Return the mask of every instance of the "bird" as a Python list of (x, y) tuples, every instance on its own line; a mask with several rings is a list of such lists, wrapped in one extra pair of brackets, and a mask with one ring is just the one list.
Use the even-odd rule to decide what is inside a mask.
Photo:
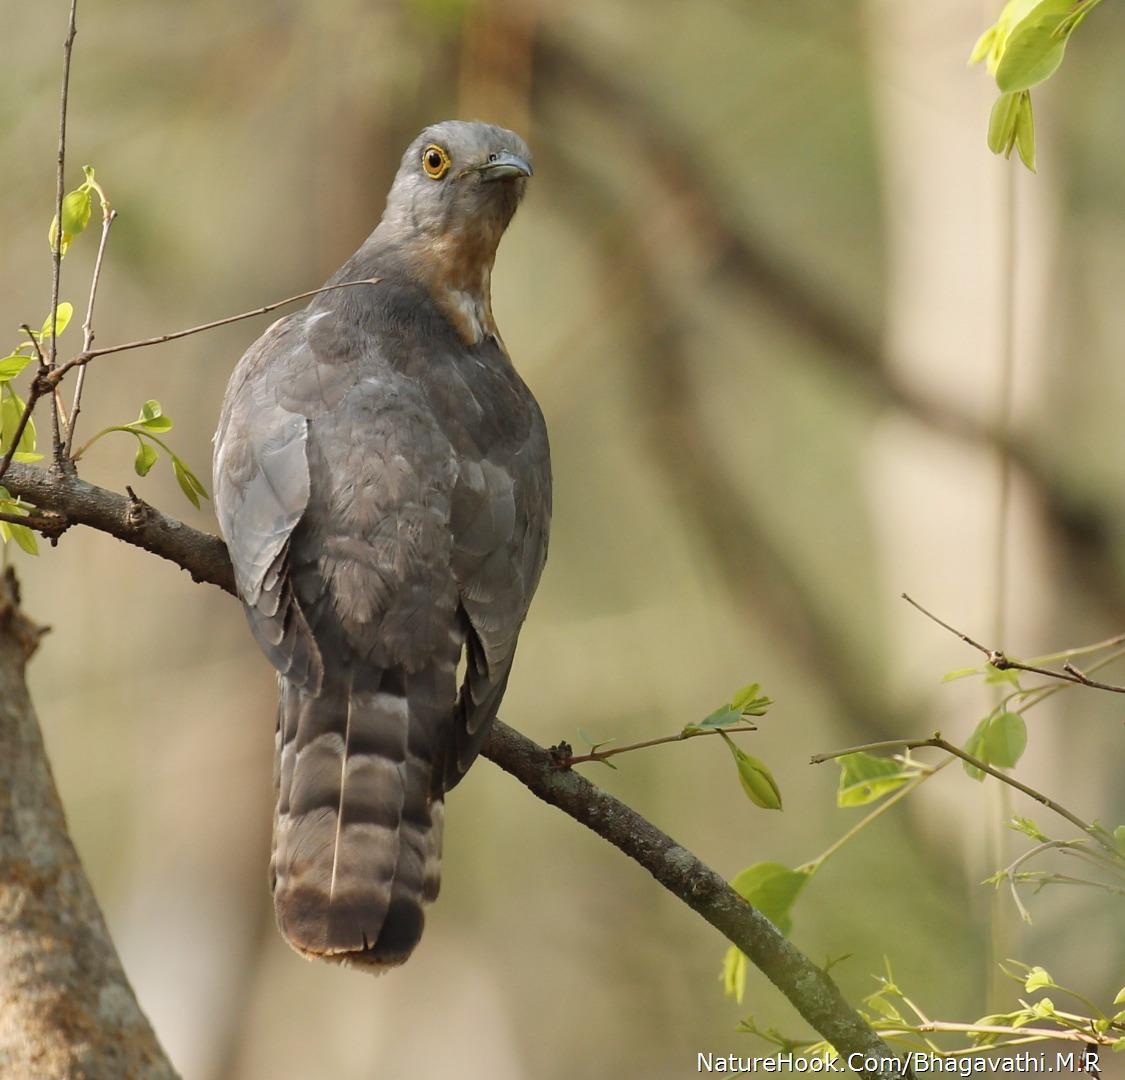
[(214, 440), (213, 473), (216, 512), (250, 630), (279, 677), (271, 886), (279, 930), (301, 955), (382, 972), (407, 960), (423, 934), (424, 910), (439, 894), (444, 798), (480, 753), (505, 692), (520, 632), (546, 560), (552, 503), (550, 452), (543, 413), (510, 359), (493, 317), (490, 282), (497, 248), (533, 173), (530, 152), (520, 135), (490, 124), (455, 120), (429, 125), (406, 148), (375, 230), (303, 310), (277, 320), (242, 356), (231, 375)]

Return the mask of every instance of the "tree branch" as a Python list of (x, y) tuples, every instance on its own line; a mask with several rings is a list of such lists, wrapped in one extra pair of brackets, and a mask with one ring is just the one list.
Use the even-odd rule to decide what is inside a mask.
[(592, 748), (590, 752), (580, 755), (573, 755), (569, 744), (563, 743), (552, 749), (556, 763), (567, 768), (586, 763), (603, 763), (614, 756), (656, 746), (680, 742), (699, 736), (756, 732), (758, 727), (750, 722), (736, 726), (713, 728), (688, 727), (674, 734), (650, 739), (603, 750)]
[(1000, 649), (990, 649), (939, 618), (904, 592), (901, 597), (921, 613), (984, 655), (988, 664), (998, 670), (1017, 670), (1036, 674), (1109, 692), (1125, 694), (1125, 686), (1098, 681), (1090, 678), (1067, 658), (1061, 671), (1013, 659)]
[[(65, 189), (66, 132), (71, 62), (76, 29), (76, 16), (77, 0), (71, 0), (69, 7), (68, 29), (63, 44), (63, 59), (58, 128), (55, 219), (57, 223), (52, 245), (52, 270), (49, 355), (46, 369), (55, 371), (57, 356), (57, 323), (60, 286), (63, 236), (62, 217)], [(59, 424), (58, 398), (52, 397), (53, 456), (56, 465), (61, 463), (63, 446)], [(46, 374), (40, 357), (40, 380)], [(34, 402), (29, 397), (27, 409), (29, 414)]]
[(884, 740), (811, 756), (809, 764), (819, 764), (858, 752), (868, 752), (892, 749), (917, 749), (932, 746), (960, 759), (969, 765), (987, 774), (1047, 807), (1090, 836), (1112, 854), (1116, 854), (1116, 848), (1106, 833), (1093, 824), (1087, 822), (1043, 793), (1019, 781), (943, 738), (938, 732), (931, 737), (920, 739), (906, 739)]
[[(902, 1080), (912, 1073), (892, 1064), (895, 1056), (845, 1000), (831, 978), (735, 892), (723, 878), (633, 810), (570, 769), (561, 768), (551, 753), (497, 720), (483, 754), (543, 799), (594, 831), (649, 871), (657, 881), (710, 923), (752, 959), (822, 1037), (833, 1043), (844, 1059), (855, 1053), (859, 1075), (873, 1080)], [(30, 466), (12, 465), (8, 479), (9, 490), (41, 508), (52, 510), (70, 522), (95, 528), (162, 557), (188, 571), (194, 580), (214, 584), (234, 594), (233, 571), (222, 539), (193, 529), (131, 496), (123, 496), (72, 477)]]
[[(498, 720), (482, 753), (527, 787), (531, 792), (592, 830), (649, 871), (653, 877), (748, 955), (803, 1016), (846, 1060), (852, 1055), (890, 1060), (895, 1056), (844, 1000), (832, 979), (777, 930), (772, 923), (743, 900), (722, 877), (639, 814), (574, 771), (558, 768), (549, 752)], [(881, 1071), (877, 1067), (854, 1069), (863, 1077), (909, 1076), (910, 1072), (888, 1066)]]
[[(230, 593), (235, 593), (233, 573), (225, 546), (220, 538), (191, 528), (168, 516), (131, 494), (127, 496), (92, 485), (75, 476), (13, 462), (4, 482), (8, 490), (41, 510), (53, 511), (64, 518), (68, 525), (85, 525), (167, 559), (189, 572), (194, 580), (216, 585)], [(28, 518), (20, 518), (20, 524), (29, 524)]]
[[(94, 337), (93, 318), (95, 305), (109, 233), (118, 212), (109, 207), (103, 191), (99, 187), (98, 192), (103, 213), (102, 230), (91, 279), (91, 283), (85, 318), (83, 324), (83, 353), (91, 350)], [(78, 373), (67, 430), (64, 452), (64, 457), (71, 458), (76, 424), (81, 410), (81, 401), (87, 368), (83, 365)]]

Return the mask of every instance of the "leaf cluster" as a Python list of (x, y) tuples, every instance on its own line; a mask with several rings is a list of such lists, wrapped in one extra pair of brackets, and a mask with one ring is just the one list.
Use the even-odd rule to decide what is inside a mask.
[[(19, 395), (12, 384), (37, 359), (40, 373), (46, 372), (44, 354), (55, 355), (54, 343), (72, 321), (75, 309), (69, 301), (60, 301), (36, 331), (24, 326), (24, 339), (0, 360), (0, 461), (10, 452), (12, 461), (26, 463), (41, 460), (43, 455), (37, 451), (38, 432), (31, 411), (42, 391), (33, 390), (28, 400)], [(136, 437), (138, 446), (133, 466), (138, 476), (146, 477), (163, 452), (168, 456), (176, 480), (185, 497), (197, 508), (208, 493), (194, 471), (159, 437), (172, 429), (172, 422), (155, 399), (146, 400), (136, 420), (101, 430), (69, 459), (76, 462), (97, 440), (112, 431), (121, 431)], [(84, 182), (63, 197), (61, 216), (53, 216), (47, 238), (53, 252), (57, 245), (60, 258), (65, 257), (75, 239), (86, 230), (93, 215), (95, 197), (107, 226), (112, 214), (110, 203), (91, 166), (83, 166)], [(25, 552), (37, 553), (36, 539), (29, 528), (10, 522), (0, 523), (0, 542), (15, 541)], [(25, 516), (35, 507), (18, 499), (14, 501), (6, 492), (0, 502), (0, 513)], [(56, 393), (55, 407), (64, 426), (67, 422)]]
[(1034, 120), (1030, 90), (1054, 74), (1061, 64), (1071, 35), (1102, 0), (1009, 0), (996, 22), (981, 35), (970, 54), (970, 63), (985, 61), (1001, 92), (991, 111), (988, 132), (988, 146), (995, 153), (1009, 158), (1014, 148), (1026, 167), (1034, 172), (1036, 168), (1036, 145)]
[(133, 466), (137, 475), (143, 477), (147, 475), (160, 456), (159, 450), (163, 450), (168, 456), (177, 482), (185, 496), (196, 508), (200, 508), (200, 498), (208, 498), (206, 489), (192, 470), (158, 435), (171, 431), (173, 424), (172, 419), (164, 413), (160, 402), (150, 398), (144, 403), (136, 420), (126, 424), (111, 426), (101, 430), (86, 443), (74, 456), (76, 460), (101, 438), (113, 432), (123, 432), (136, 438), (138, 444)]

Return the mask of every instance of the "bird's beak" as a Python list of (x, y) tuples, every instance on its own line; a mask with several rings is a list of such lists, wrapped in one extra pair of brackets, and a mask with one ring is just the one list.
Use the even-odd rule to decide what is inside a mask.
[(478, 167), (482, 180), (489, 181), (522, 177), (529, 177), (533, 175), (533, 170), (531, 164), (520, 156), (507, 152), (503, 152), (495, 155)]

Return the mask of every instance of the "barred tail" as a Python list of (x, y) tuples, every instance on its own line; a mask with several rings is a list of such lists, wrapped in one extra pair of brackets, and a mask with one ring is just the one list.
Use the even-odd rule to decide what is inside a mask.
[(287, 941), (302, 955), (381, 968), (405, 962), (421, 937), (424, 905), (436, 898), (439, 887), (443, 811), (440, 788), (434, 791), (434, 763), (451, 708), (442, 708), (436, 673), (351, 672), (344, 679), (327, 682), (316, 696), (282, 678), (277, 730), (276, 807), (271, 876), (277, 922)]

